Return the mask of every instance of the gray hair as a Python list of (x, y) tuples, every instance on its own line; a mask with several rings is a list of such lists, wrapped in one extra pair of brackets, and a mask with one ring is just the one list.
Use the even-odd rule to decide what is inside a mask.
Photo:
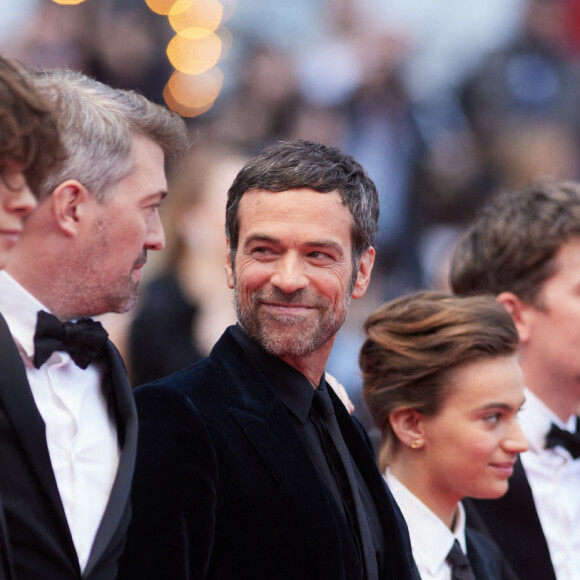
[(53, 69), (31, 74), (31, 80), (37, 90), (54, 109), (67, 155), (67, 159), (59, 170), (47, 173), (39, 189), (40, 199), (46, 198), (61, 183), (68, 179), (77, 179), (98, 198), (102, 202), (113, 185), (132, 171), (131, 153), (133, 140), (136, 136), (143, 136), (157, 143), (168, 157), (186, 149), (189, 141), (186, 127), (182, 118), (161, 105), (153, 103), (137, 92), (112, 88), (83, 74), (68, 70)]

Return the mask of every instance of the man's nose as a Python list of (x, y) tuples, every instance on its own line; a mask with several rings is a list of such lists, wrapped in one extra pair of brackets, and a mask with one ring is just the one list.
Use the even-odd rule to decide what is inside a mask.
[(305, 271), (305, 268), (299, 256), (293, 253), (289, 253), (284, 255), (275, 262), (275, 269), (271, 277), (271, 284), (285, 293), (288, 294), (307, 287), (309, 283), (308, 277)]
[(165, 235), (162, 223), (159, 215), (156, 215), (154, 219), (149, 224), (146, 238), (145, 243), (145, 248), (148, 250), (162, 250), (165, 245)]

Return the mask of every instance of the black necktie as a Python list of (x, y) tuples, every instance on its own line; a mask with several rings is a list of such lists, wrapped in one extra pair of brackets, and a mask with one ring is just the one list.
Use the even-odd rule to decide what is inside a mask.
[(451, 576), (452, 580), (475, 580), (475, 577), (471, 568), (469, 561), (461, 548), (459, 543), (456, 539), (446, 559), (451, 568)]
[(352, 532), (360, 554), (360, 546), (355, 506), (351, 487), (348, 478), (345, 467), (328, 428), (328, 421), (334, 414), (331, 401), (327, 392), (316, 388), (312, 403), (312, 408), (314, 412), (311, 415), (312, 421), (318, 432), (322, 447), (323, 452), (326, 457), (329, 467), (336, 482), (339, 490), (343, 506), (344, 512)]
[(73, 360), (80, 368), (85, 369), (98, 355), (106, 343), (108, 334), (101, 324), (88, 318), (81, 319), (76, 322), (62, 322), (53, 315), (43, 311), (39, 311), (37, 317), (37, 324), (34, 339), (35, 352), (33, 361), (36, 368), (40, 368), (48, 359), (54, 351), (63, 351), (68, 352)]
[[(352, 465), (349, 464), (348, 449), (344, 443), (328, 391), (323, 386), (315, 390), (312, 405), (311, 419), (319, 435), (323, 452), (339, 490), (344, 513), (347, 520), (356, 549), (365, 573), (365, 577), (372, 578), (378, 577), (376, 559), (370, 530), (359, 493)], [(338, 446), (342, 448), (343, 460)]]
[(568, 450), (572, 457), (576, 460), (580, 455), (580, 434), (577, 432), (573, 433), (569, 431), (561, 429), (556, 425), (552, 423), (551, 427), (546, 437), (546, 448), (552, 448), (556, 446), (560, 446)]

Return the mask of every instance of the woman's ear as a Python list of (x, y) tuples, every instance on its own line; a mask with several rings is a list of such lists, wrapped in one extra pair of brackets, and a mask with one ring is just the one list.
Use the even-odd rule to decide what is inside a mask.
[(422, 421), (423, 415), (414, 408), (405, 407), (393, 410), (389, 417), (390, 424), (396, 436), (400, 443), (413, 449), (419, 449), (423, 447), (424, 443), (424, 433)]

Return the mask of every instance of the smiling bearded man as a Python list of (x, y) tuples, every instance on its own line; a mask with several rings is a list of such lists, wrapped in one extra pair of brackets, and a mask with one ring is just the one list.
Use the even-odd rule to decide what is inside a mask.
[(325, 367), (337, 333), (346, 317), (350, 299), (362, 298), (369, 283), (375, 255), (373, 244), (378, 215), (378, 198), (375, 186), (355, 159), (334, 148), (302, 140), (268, 147), (245, 165), (230, 187), (226, 209), (227, 283), (234, 291), (239, 323), (226, 330), (207, 358), (170, 377), (139, 388), (134, 392), (140, 417), (140, 439), (133, 496), (134, 517), (118, 580), (273, 578), (277, 580), (371, 580), (416, 578), (406, 526), (378, 470), (367, 436), (326, 383)]

